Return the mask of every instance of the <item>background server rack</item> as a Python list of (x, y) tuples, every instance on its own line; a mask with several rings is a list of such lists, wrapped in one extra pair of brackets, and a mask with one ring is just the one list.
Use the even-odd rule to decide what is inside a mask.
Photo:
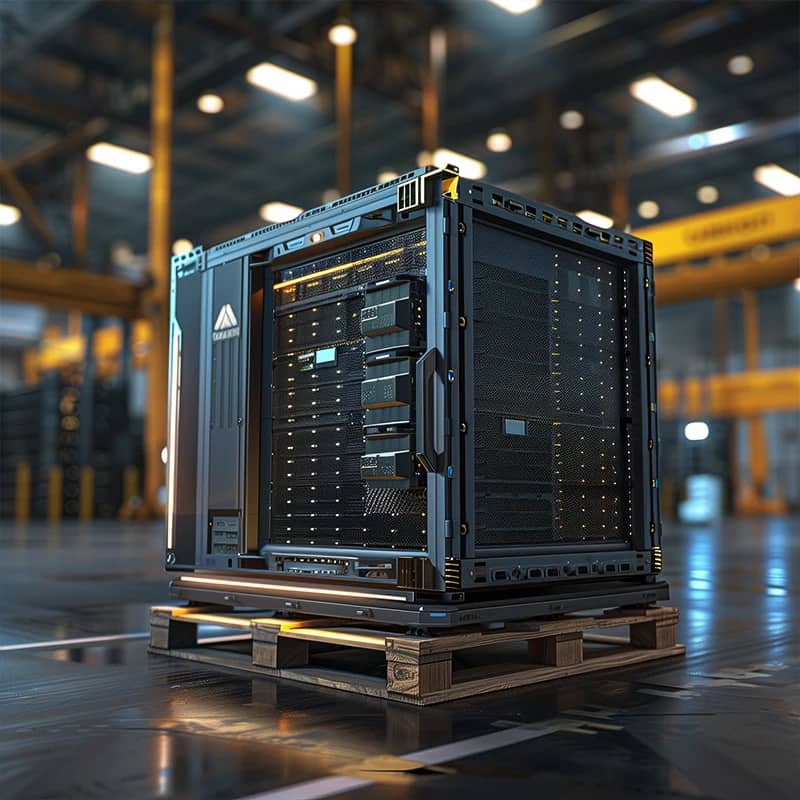
[(662, 581), (658, 490), (652, 247), (620, 231), (596, 229), (576, 217), (444, 170), (422, 169), (225, 243), (173, 257), (167, 569), (188, 572), (172, 583), (178, 597), (242, 599), (300, 597), (323, 614), (322, 601), (375, 607), (410, 602), (488, 607), (508, 598), (527, 598), (544, 614), (566, 597), (573, 608), (601, 606), (609, 592), (635, 602), (668, 596)]

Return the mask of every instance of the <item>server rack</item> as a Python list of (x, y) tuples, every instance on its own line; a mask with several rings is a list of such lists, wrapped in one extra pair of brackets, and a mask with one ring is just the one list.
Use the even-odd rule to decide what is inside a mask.
[(173, 257), (166, 569), (187, 572), (172, 583), (175, 594), (192, 599), (258, 600), (269, 606), (316, 602), (352, 609), (411, 603), (477, 609), (515, 598), (544, 614), (567, 597), (571, 608), (600, 606), (608, 592), (636, 603), (668, 596), (661, 571), (652, 253), (650, 244), (621, 231), (597, 229), (570, 214), (444, 170), (427, 167), (211, 248)]

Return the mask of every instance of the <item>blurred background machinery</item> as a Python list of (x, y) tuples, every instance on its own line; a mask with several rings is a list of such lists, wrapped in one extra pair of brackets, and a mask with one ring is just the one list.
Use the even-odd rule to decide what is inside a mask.
[(716, 498), (705, 505), (741, 513), (783, 513), (800, 507), (800, 192), (797, 7), (795, 2), (748, 0), (668, 3), (495, 0), (404, 2), (252, 0), (213, 2), (6, 0), (0, 6), (0, 414), (0, 514), (17, 519), (157, 515), (162, 510), (166, 452), (166, 360), (170, 254), (225, 240), (395, 175), (418, 163), (457, 163), (462, 172), (576, 212), (596, 225), (628, 227), (656, 245), (664, 512), (698, 514), (697, 497)]

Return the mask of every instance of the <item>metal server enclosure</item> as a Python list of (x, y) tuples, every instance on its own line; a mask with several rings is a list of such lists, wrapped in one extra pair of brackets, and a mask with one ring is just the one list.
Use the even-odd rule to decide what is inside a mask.
[(594, 228), (573, 215), (459, 176), (454, 170), (422, 169), (208, 249), (173, 257), (166, 568), (192, 572), (204, 586), (323, 586), (332, 597), (357, 586), (365, 596), (443, 602), (549, 593), (610, 585), (625, 587), (653, 584), (661, 568), (661, 529), (659, 517), (652, 247), (625, 232)]

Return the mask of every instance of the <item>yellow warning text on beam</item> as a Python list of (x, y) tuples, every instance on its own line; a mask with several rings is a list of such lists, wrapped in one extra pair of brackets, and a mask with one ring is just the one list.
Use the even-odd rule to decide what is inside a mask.
[(745, 250), (756, 245), (790, 241), (800, 239), (800, 196), (771, 198), (686, 217), (678, 220), (659, 224), (636, 230), (635, 235), (653, 243), (656, 266), (671, 264)]

